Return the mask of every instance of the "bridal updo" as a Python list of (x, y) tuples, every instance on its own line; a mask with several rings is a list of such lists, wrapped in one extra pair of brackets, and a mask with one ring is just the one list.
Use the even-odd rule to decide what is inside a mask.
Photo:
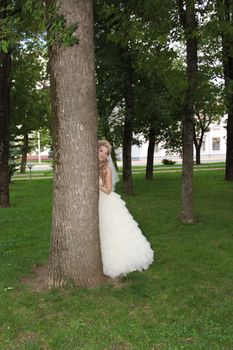
[[(99, 173), (101, 180), (102, 178), (103, 183), (105, 183), (106, 176), (107, 172), (108, 161), (107, 159), (103, 161), (100, 161), (99, 159)], [(106, 140), (99, 140), (98, 143), (98, 150), (99, 148), (99, 147), (104, 146), (108, 149), (108, 155), (112, 154), (111, 153), (112, 147), (110, 143)]]

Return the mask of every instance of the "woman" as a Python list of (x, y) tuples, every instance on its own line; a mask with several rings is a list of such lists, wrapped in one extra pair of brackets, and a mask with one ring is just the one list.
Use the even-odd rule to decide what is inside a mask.
[(100, 191), (99, 204), (99, 214), (100, 236), (101, 247), (103, 267), (104, 274), (112, 278), (125, 275), (130, 272), (138, 270), (141, 271), (148, 268), (148, 267), (153, 261), (153, 251), (151, 248), (149, 243), (143, 235), (137, 224), (127, 209), (124, 202), (118, 194), (112, 191), (115, 180), (115, 172), (109, 165), (109, 160), (111, 153), (111, 146), (109, 142), (105, 140), (101, 140), (99, 143), (98, 153), (99, 163), (99, 187)]

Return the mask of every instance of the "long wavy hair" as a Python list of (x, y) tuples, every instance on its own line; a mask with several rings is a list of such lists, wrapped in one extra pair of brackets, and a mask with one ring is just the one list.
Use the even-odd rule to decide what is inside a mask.
[[(106, 181), (107, 168), (108, 164), (108, 160), (106, 159), (107, 160), (101, 161), (99, 159), (99, 175), (103, 182), (104, 185)], [(108, 150), (108, 155), (112, 153), (111, 152), (112, 147), (110, 143), (106, 140), (99, 140), (98, 143), (98, 151), (100, 146), (105, 146)]]

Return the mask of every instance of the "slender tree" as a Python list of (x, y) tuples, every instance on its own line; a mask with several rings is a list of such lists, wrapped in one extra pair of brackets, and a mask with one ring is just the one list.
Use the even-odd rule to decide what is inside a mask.
[(176, 0), (179, 12), (180, 21), (184, 31), (186, 43), (187, 83), (187, 88), (184, 100), (182, 124), (183, 128), (182, 133), (182, 154), (183, 158), (182, 177), (182, 220), (186, 223), (193, 223), (194, 220), (193, 215), (192, 184), (193, 172), (193, 146), (194, 124), (194, 100), (197, 88), (197, 73), (198, 69), (197, 50), (197, 30), (198, 26), (196, 16), (195, 1)]
[(50, 65), (52, 108), (54, 119), (54, 180), (52, 226), (52, 237), (49, 264), (51, 286), (60, 286), (70, 280), (77, 286), (93, 287), (104, 280), (102, 269), (98, 225), (98, 179), (97, 156), (97, 112), (96, 103), (95, 80), (92, 0), (79, 0), (75, 1), (69, 0), (55, 1), (47, 0), (47, 9), (50, 49)]
[[(7, 38), (4, 38), (4, 33), (2, 32), (3, 39), (1, 43), (0, 52), (0, 207), (9, 207), (10, 203), (9, 194), (9, 169), (8, 165), (9, 155), (10, 113), (10, 94), (11, 80), (10, 76), (11, 66), (11, 53), (9, 48), (5, 47), (7, 44)], [(8, 14), (7, 7), (9, 4), (7, 0), (2, 0), (0, 3), (0, 20), (2, 24), (7, 18)], [(4, 31), (1, 25), (0, 30)]]
[(147, 160), (145, 178), (147, 180), (153, 180), (153, 171), (154, 157), (154, 153), (156, 137), (156, 132), (155, 127), (151, 126), (149, 132), (148, 143), (149, 141), (147, 155)]
[[(127, 32), (132, 31), (132, 16), (133, 12), (132, 7), (132, 2), (126, 1), (107, 1), (98, 0), (96, 6), (96, 16), (97, 20), (96, 31), (97, 53), (97, 58), (101, 58), (102, 63), (106, 64), (106, 60), (101, 57), (103, 52), (106, 52), (101, 45), (109, 47), (111, 49), (106, 54), (109, 60), (113, 52), (115, 53), (115, 57), (110, 61), (111, 65), (107, 64), (108, 68), (115, 70), (115, 72), (108, 73), (108, 78), (115, 85), (118, 92), (124, 112), (124, 119), (122, 127), (123, 131), (122, 136), (123, 160), (123, 190), (126, 195), (131, 195), (133, 192), (133, 185), (131, 159), (131, 150), (133, 134), (134, 105), (133, 90), (134, 71), (133, 62), (134, 53), (130, 43), (130, 34)], [(97, 73), (101, 73), (101, 71), (97, 69)], [(118, 62), (115, 60), (117, 55)]]
[(220, 31), (222, 42), (222, 58), (224, 78), (225, 83), (226, 99), (226, 108), (228, 116), (227, 121), (227, 139), (226, 160), (225, 179), (229, 181), (233, 181), (233, 55), (232, 51), (233, 43), (233, 36), (232, 32), (233, 24), (233, 6), (232, 1), (228, 0), (216, 0), (217, 14), (218, 14)]
[(45, 45), (44, 38), (39, 38), (28, 35), (28, 38), (17, 45), (12, 56), (12, 80), (13, 80), (11, 92), (11, 134), (16, 136), (21, 136), (22, 139), (21, 172), (25, 172), (25, 168), (28, 154), (32, 145), (32, 136), (31, 135), (34, 130), (38, 130), (42, 128), (49, 128), (51, 123), (51, 115), (49, 105), (49, 92), (47, 68), (47, 48)]
[(133, 70), (131, 54), (127, 48), (123, 48), (125, 49), (121, 50), (122, 54), (121, 56), (123, 60), (123, 64), (124, 68), (123, 72), (124, 76), (124, 86), (125, 108), (124, 130), (123, 133), (123, 190), (126, 195), (132, 195), (133, 193), (132, 165), (131, 156), (131, 150), (133, 134), (134, 107), (133, 86)]
[[(0, 3), (0, 206), (8, 207), (10, 203), (9, 198), (9, 161), (9, 146), (10, 132), (11, 108), (10, 104), (12, 83), (12, 54), (21, 39), (25, 41), (28, 33), (32, 27), (36, 28), (38, 21), (38, 14), (42, 12), (43, 5), (42, 2), (34, 0), (14, 0), (1, 0)], [(36, 7), (35, 13), (33, 12)]]
[(194, 137), (194, 144), (196, 151), (196, 159), (195, 161), (196, 165), (200, 165), (201, 163), (201, 149), (203, 142), (205, 133), (209, 130), (209, 126), (211, 122), (211, 118), (207, 118), (209, 117), (205, 115), (201, 116), (199, 113), (195, 115)]

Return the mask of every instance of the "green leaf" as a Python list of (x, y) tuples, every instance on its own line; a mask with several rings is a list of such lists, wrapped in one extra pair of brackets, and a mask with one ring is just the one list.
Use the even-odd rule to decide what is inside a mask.
[(7, 54), (8, 53), (9, 43), (5, 40), (1, 40), (1, 51)]

